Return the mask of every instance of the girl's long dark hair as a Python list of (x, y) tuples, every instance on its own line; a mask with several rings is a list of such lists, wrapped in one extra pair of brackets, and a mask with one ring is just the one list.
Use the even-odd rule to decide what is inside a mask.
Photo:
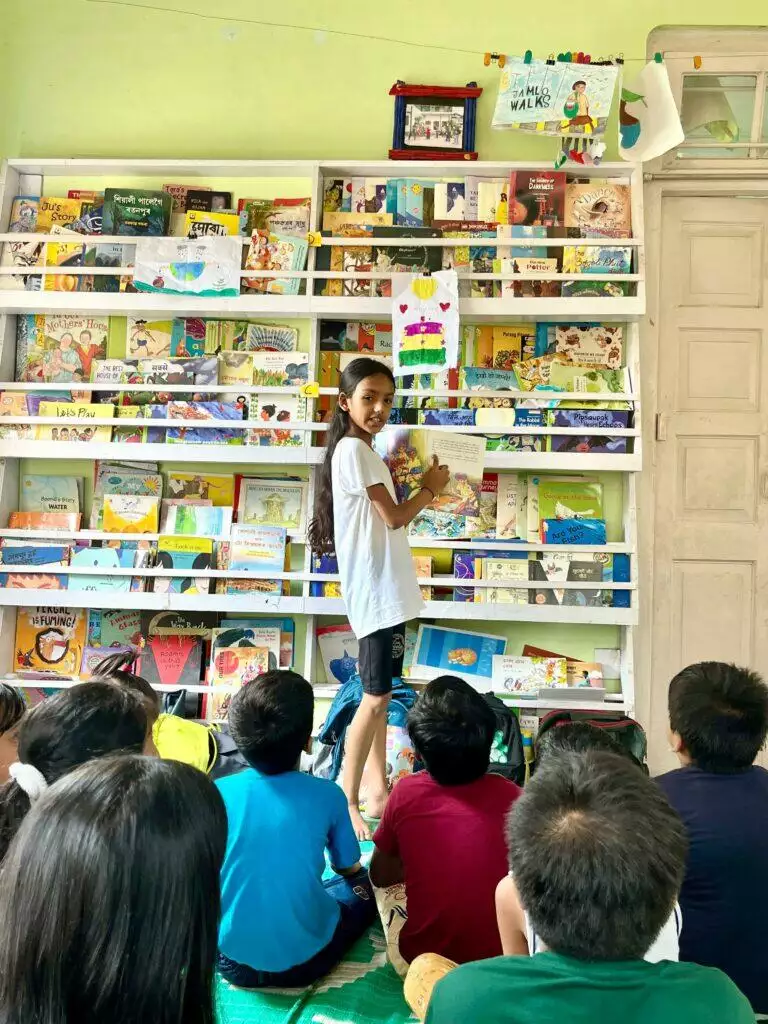
[[(18, 761), (32, 765), (40, 771), (49, 785), (75, 768), (95, 758), (120, 751), (140, 753), (144, 745), (148, 726), (147, 712), (140, 696), (119, 685), (103, 681), (82, 683), (52, 695), (38, 705), (22, 719), (18, 736)], [(0, 861), (30, 808), (29, 798), (15, 780), (9, 780), (0, 789)]]
[[(324, 460), (316, 475), (315, 500), (313, 517), (308, 530), (308, 541), (315, 554), (334, 552), (334, 524), (332, 482), (332, 457), (339, 442), (349, 431), (350, 415), (337, 404), (326, 435), (326, 452)], [(340, 394), (350, 397), (365, 378), (383, 374), (395, 385), (394, 375), (387, 365), (369, 357), (361, 357), (351, 361), (341, 375), (339, 388)]]
[(26, 710), (24, 699), (19, 690), (7, 684), (0, 683), (0, 735), (14, 728), (22, 718)]
[(220, 906), (219, 877), (227, 836), (226, 812), (218, 790), (203, 773), (185, 764), (136, 755), (107, 758), (82, 766), (58, 782), (35, 803), (9, 849), (0, 878), (0, 1024), (213, 1024), (212, 987)]

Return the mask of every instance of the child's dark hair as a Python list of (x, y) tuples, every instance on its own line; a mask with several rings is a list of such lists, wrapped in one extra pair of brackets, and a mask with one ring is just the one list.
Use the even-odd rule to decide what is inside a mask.
[(732, 664), (711, 661), (690, 665), (675, 676), (669, 685), (668, 704), (671, 730), (681, 737), (686, 752), (697, 767), (705, 771), (720, 773), (736, 772), (751, 767), (768, 736), (768, 687), (758, 673)]
[(510, 867), (523, 905), (536, 932), (551, 951), (580, 960), (613, 961), (641, 959), (671, 913), (683, 879), (687, 846), (685, 828), (658, 785), (624, 758), (597, 750), (581, 754), (566, 752), (546, 759), (509, 813), (507, 828)]
[(429, 683), (408, 714), (407, 728), (416, 753), (424, 763), (429, 773), (439, 784), (447, 786), (467, 784), (483, 776), (489, 768), (491, 747), (496, 729), (495, 714), (483, 697), (465, 681), (457, 677), (446, 675), (437, 678)]
[(161, 712), (161, 701), (159, 696), (147, 680), (126, 668), (126, 665), (133, 664), (136, 656), (125, 652), (119, 651), (104, 657), (97, 665), (91, 677), (92, 682), (97, 681), (112, 682), (127, 688), (140, 696), (144, 703), (149, 726), (153, 725)]
[(26, 706), (22, 695), (19, 690), (3, 682), (0, 686), (0, 735), (14, 728), (22, 718), (26, 710)]
[(602, 751), (622, 756), (645, 771), (645, 767), (606, 729), (586, 721), (564, 722), (548, 729), (535, 742), (535, 761), (537, 769), (543, 761), (562, 752), (583, 753), (590, 751)]
[(5, 1024), (71, 1024), (134, 1024), (139, 1021), (163, 1024), (213, 1024), (213, 983), (220, 901), (219, 875), (226, 845), (227, 823), (222, 798), (208, 777), (189, 765), (136, 755), (107, 758), (81, 766), (41, 795), (10, 847), (0, 879), (0, 1020)]
[[(18, 761), (32, 766), (40, 772), (47, 783), (51, 784), (85, 762), (116, 752), (141, 752), (145, 742), (148, 723), (144, 700), (139, 695), (111, 682), (99, 681), (79, 684), (51, 695), (26, 715), (20, 725), (18, 739)], [(0, 787), (0, 861), (30, 807), (30, 799), (17, 781), (12, 779)]]
[(251, 681), (235, 693), (229, 708), (228, 721), (232, 738), (243, 756), (252, 767), (265, 774), (274, 775), (294, 770), (312, 733), (314, 706), (314, 697), (311, 685), (299, 674), (286, 670), (272, 670)]
[[(348, 434), (350, 426), (350, 415), (337, 403), (326, 434), (326, 448), (324, 460), (316, 475), (316, 484), (314, 514), (308, 530), (308, 541), (313, 551), (319, 555), (334, 551), (334, 524), (332, 482), (332, 458), (339, 441)], [(377, 375), (384, 376), (395, 386), (395, 378), (389, 367), (380, 361), (367, 357), (361, 357), (351, 361), (341, 374), (339, 388), (340, 393), (350, 398), (364, 379)]]

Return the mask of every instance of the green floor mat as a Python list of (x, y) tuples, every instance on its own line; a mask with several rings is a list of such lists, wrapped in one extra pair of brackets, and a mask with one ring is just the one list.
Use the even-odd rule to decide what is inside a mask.
[(403, 983), (386, 959), (385, 941), (379, 924), (373, 926), (352, 948), (342, 962), (327, 976), (308, 990), (252, 991), (236, 988), (217, 976), (216, 985), (217, 1024), (401, 1024), (414, 1020), (403, 997)]

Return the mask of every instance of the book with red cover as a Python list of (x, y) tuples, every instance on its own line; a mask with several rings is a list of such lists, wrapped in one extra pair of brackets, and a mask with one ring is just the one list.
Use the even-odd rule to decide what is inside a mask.
[(200, 683), (203, 660), (203, 638), (189, 635), (156, 635), (147, 637), (146, 645), (142, 650), (139, 662), (139, 674), (153, 686), (168, 685), (180, 688)]
[(540, 171), (512, 171), (510, 175), (509, 198), (509, 223), (513, 225), (532, 225), (558, 229), (564, 235), (566, 175), (564, 172), (542, 170)]

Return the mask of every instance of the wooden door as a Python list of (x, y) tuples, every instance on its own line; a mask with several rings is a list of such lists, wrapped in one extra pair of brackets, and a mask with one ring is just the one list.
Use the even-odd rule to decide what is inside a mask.
[(766, 301), (766, 253), (768, 242), (768, 200), (730, 196), (664, 197), (661, 212), (658, 381), (655, 456), (655, 507), (651, 721), (651, 764), (655, 771), (677, 766), (666, 744), (666, 692), (669, 679), (686, 664), (703, 660), (732, 661), (768, 673), (768, 558), (766, 524), (768, 517), (768, 395), (768, 309)]

